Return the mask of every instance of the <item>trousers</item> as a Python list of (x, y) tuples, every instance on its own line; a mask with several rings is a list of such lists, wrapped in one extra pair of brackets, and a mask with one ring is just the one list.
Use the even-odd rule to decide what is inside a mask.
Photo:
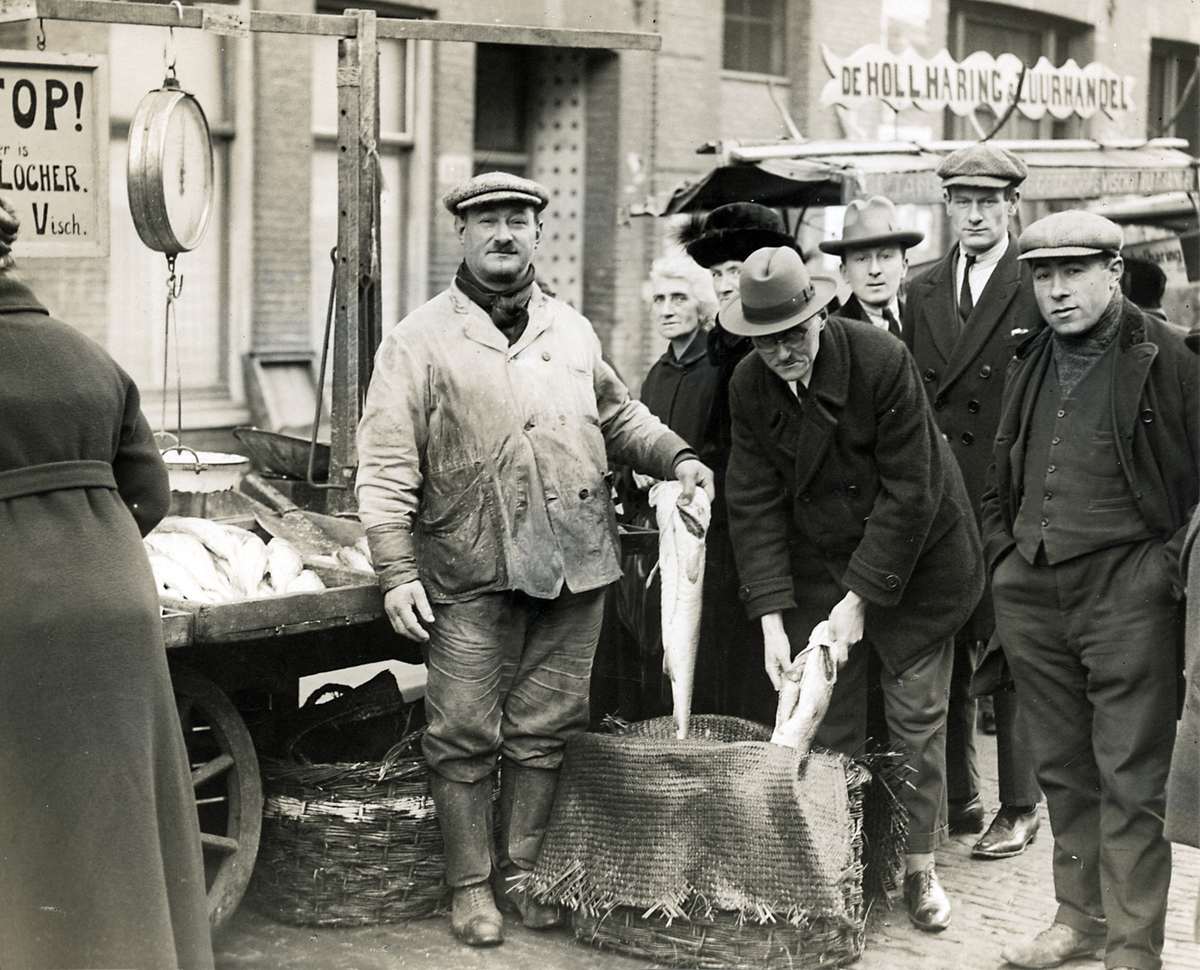
[(576, 594), (566, 590), (554, 599), (538, 599), (516, 591), (487, 593), (463, 602), (438, 604), (424, 651), (428, 670), (425, 702), (428, 725), (423, 741), (423, 752), (431, 770), (452, 781), (470, 783), (490, 776), (498, 754), (528, 768), (558, 769), (566, 742), (588, 727), (590, 675), (603, 617), (604, 588)]
[(1162, 835), (1166, 780), (1175, 728), (1175, 650), (1178, 616), (1159, 541), (1153, 538), (1099, 550), (1054, 565), (1029, 563), (1015, 550), (999, 561), (992, 579), (997, 628), (1006, 651), (1023, 708), (1054, 835), (1053, 872), (1058, 911), (1055, 919), (1082, 931), (1106, 934), (1106, 965), (1155, 970), (1160, 967), (1171, 864), (1171, 848)]

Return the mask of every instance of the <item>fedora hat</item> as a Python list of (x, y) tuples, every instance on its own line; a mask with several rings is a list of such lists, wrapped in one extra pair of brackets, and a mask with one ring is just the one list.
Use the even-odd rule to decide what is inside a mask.
[(832, 277), (811, 276), (798, 252), (788, 247), (758, 249), (744, 261), (740, 271), (740, 296), (732, 298), (721, 310), (720, 323), (723, 328), (736, 335), (754, 337), (778, 333), (798, 325), (816, 314), (833, 300), (838, 284)]
[(703, 217), (693, 217), (677, 230), (677, 239), (692, 259), (706, 269), (729, 260), (743, 262), (758, 248), (788, 246), (799, 249), (777, 212), (768, 207), (754, 203), (737, 202), (719, 206)]
[(856, 199), (847, 204), (844, 219), (842, 239), (819, 242), (820, 251), (838, 256), (851, 249), (868, 247), (895, 246), (906, 249), (919, 243), (924, 239), (924, 233), (914, 230), (905, 230), (898, 228), (896, 210), (892, 201), (882, 196), (874, 196), (864, 201)]

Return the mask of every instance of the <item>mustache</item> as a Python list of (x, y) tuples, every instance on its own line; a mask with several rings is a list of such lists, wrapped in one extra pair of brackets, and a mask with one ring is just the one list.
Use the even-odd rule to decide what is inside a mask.
[(517, 249), (515, 245), (507, 244), (494, 245), (488, 249), (488, 252), (493, 253), (509, 254), (516, 255), (517, 253)]

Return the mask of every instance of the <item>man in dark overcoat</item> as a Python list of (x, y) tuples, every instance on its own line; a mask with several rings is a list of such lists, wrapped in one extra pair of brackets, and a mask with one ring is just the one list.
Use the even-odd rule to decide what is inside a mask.
[(865, 200), (852, 200), (845, 209), (842, 238), (818, 243), (823, 252), (840, 257), (842, 279), (850, 286), (852, 294), (836, 311), (837, 315), (869, 323), (900, 338), (903, 311), (899, 298), (900, 288), (908, 268), (907, 249), (925, 239), (923, 232), (900, 229), (894, 204), (884, 196), (874, 196)]
[(1032, 224), (1020, 237), (1021, 260), (1030, 262), (1037, 303), (1048, 326), (1020, 347), (1009, 369), (994, 448), (995, 472), (983, 499), (983, 531), (999, 634), (1021, 696), (1054, 835), (1053, 874), (1058, 907), (1054, 923), (1035, 938), (1007, 946), (1004, 959), (1020, 967), (1046, 967), (1103, 950), (1107, 968), (1160, 968), (1172, 854), (1163, 833), (1166, 782), (1174, 733), (1182, 619), (1180, 553), (1200, 487), (1200, 373), (1183, 337), (1124, 298), (1120, 290), (1122, 233), (1118, 226), (1094, 214), (1071, 209)]
[[(956, 242), (943, 259), (909, 284), (902, 336), (914, 355), (939, 426), (959, 463), (974, 510), (978, 516), (997, 421), (1005, 367), (1016, 346), (1041, 324), (1028, 279), (1023, 280), (1009, 223), (1017, 213), (1020, 185), (1028, 171), (1019, 157), (985, 142), (950, 153), (937, 171), (943, 182), (945, 206)], [(947, 775), (949, 826), (951, 834), (979, 833), (985, 826), (974, 738), (976, 706), (971, 693), (972, 678), (995, 628), (989, 595), (957, 636), (947, 732)], [(1005, 671), (994, 694), (996, 722), (1000, 809), (972, 852), (980, 858), (1003, 858), (1021, 853), (1037, 833), (1039, 796), (1027, 736), (1020, 723), (1017, 696)]]
[(898, 795), (910, 818), (903, 896), (911, 919), (921, 930), (942, 930), (949, 924), (950, 905), (936, 874), (933, 854), (943, 837), (945, 713), (955, 631), (974, 609), (984, 585), (979, 536), (960, 472), (933, 419), (913, 360), (899, 340), (869, 325), (825, 315), (837, 285), (831, 278), (811, 277), (794, 250), (760, 249), (742, 266), (740, 298), (722, 308), (726, 328), (752, 339), (756, 350), (739, 365), (730, 387), (733, 445), (727, 477), (727, 500), (744, 601), (749, 616), (762, 622), (765, 670), (777, 689), (791, 661), (792, 645), (806, 645), (815, 626), (826, 619), (835, 654), (843, 666), (816, 743), (846, 753), (860, 752), (865, 738), (865, 677), (868, 653), (877, 652), (887, 673), (883, 680), (885, 714), (892, 742), (905, 752), (910, 778)]

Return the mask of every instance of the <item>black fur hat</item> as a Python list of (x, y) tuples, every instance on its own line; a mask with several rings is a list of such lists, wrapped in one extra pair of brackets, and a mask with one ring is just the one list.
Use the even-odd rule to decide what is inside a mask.
[(705, 216), (693, 215), (677, 230), (676, 237), (692, 259), (705, 268), (730, 260), (744, 262), (750, 254), (760, 248), (786, 246), (801, 252), (795, 241), (787, 232), (783, 220), (774, 210), (760, 204), (739, 202), (719, 206)]

